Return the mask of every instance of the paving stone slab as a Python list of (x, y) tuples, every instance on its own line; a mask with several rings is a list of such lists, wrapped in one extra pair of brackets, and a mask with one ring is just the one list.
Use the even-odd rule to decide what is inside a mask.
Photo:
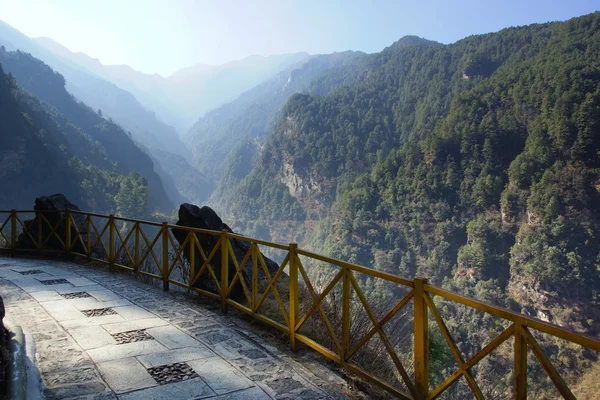
[(212, 399), (219, 400), (268, 400), (273, 399), (258, 387), (253, 387), (251, 388), (242, 390), (215, 397)]
[(102, 325), (105, 330), (111, 334), (130, 331), (135, 330), (152, 328), (166, 325), (170, 324), (166, 321), (159, 318), (150, 318), (148, 319), (141, 319), (135, 320), (109, 324), (104, 324)]
[(104, 301), (99, 301), (91, 296), (90, 298), (68, 299), (69, 303), (79, 310), (83, 310), (105, 308), (110, 307), (112, 308), (122, 306), (132, 305), (132, 303), (125, 299), (119, 299)]
[(140, 307), (133, 305), (127, 306), (115, 307), (114, 310), (126, 320), (133, 320), (153, 318), (157, 316), (147, 311)]
[(95, 363), (113, 360), (136, 356), (152, 353), (164, 351), (168, 349), (154, 340), (145, 341), (125, 344), (117, 345), (111, 345), (89, 350), (88, 354)]
[(167, 325), (158, 327), (147, 329), (147, 333), (154, 337), (158, 341), (166, 347), (170, 349), (199, 346), (202, 345), (198, 341), (171, 325)]
[(97, 363), (97, 366), (103, 378), (114, 392), (118, 394), (141, 389), (152, 387), (157, 385), (157, 383), (140, 363), (135, 358), (131, 357), (116, 360)]
[(106, 288), (96, 283), (94, 284), (89, 286), (85, 286), (84, 288), (72, 286), (66, 287), (61, 286), (63, 285), (53, 287), (51, 288), (59, 293), (59, 294), (66, 293), (78, 292), (84, 290), (89, 293), (91, 294), (92, 292), (97, 290), (102, 291), (106, 291)]
[(195, 399), (212, 398), (216, 395), (202, 379), (196, 378), (190, 380), (173, 383), (129, 393), (119, 396), (119, 400), (146, 400), (150, 399), (155, 400)]
[(215, 353), (203, 345), (200, 346), (183, 348), (157, 353), (153, 353), (139, 356), (137, 358), (141, 364), (148, 368), (164, 365), (195, 360), (216, 357)]
[(39, 302), (59, 301), (65, 299), (59, 293), (54, 290), (48, 290), (44, 291), (40, 291), (36, 292), (30, 294), (33, 298)]
[(223, 394), (247, 388), (254, 386), (254, 383), (231, 365), (221, 358), (210, 358), (208, 359), (194, 360), (187, 363), (193, 370), (197, 372), (208, 385), (218, 394)]
[(70, 330), (68, 331), (78, 344), (85, 350), (117, 344), (116, 339), (100, 326), (92, 326), (90, 327), (79, 328)]
[(85, 317), (80, 319), (70, 320), (61, 321), (60, 324), (66, 329), (73, 329), (85, 327), (102, 325), (104, 324), (119, 323), (124, 321), (123, 317), (117, 314), (113, 314), (115, 315), (110, 315), (98, 317), (91, 318)]
[(74, 320), (79, 319), (86, 318), (84, 314), (73, 306), (68, 304), (60, 307), (44, 307), (45, 303), (41, 303), (49, 314), (55, 319), (60, 322), (70, 320)]

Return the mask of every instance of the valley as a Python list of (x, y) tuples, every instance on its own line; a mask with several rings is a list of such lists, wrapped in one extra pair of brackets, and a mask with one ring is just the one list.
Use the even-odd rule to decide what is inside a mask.
[[(494, 33), (475, 34), (449, 44), (406, 35), (378, 52), (346, 51), (323, 54), (294, 53), (249, 57), (219, 65), (197, 65), (180, 69), (167, 77), (139, 72), (126, 65), (106, 65), (82, 52), (73, 52), (50, 38), (31, 38), (0, 20), (0, 186), (0, 209), (29, 209), (35, 196), (63, 193), (86, 211), (157, 221), (174, 221), (180, 204), (210, 205), (235, 232), (263, 240), (299, 244), (301, 248), (406, 278), (426, 277), (431, 284), (592, 336), (600, 336), (600, 11), (567, 20), (505, 28)], [(586, 394), (594, 391), (589, 372), (599, 370), (598, 356), (563, 343), (541, 340), (552, 352), (552, 359)], [(469, 341), (499, 329), (497, 321), (475, 317), (471, 312), (440, 301), (462, 349), (470, 353), (480, 349)], [(511, 381), (510, 355), (498, 354), (478, 372), (497, 376), (500, 385)], [(361, 280), (371, 300), (382, 304), (398, 290)], [(455, 368), (450, 354), (434, 354), (440, 380)], [(322, 289), (331, 278), (331, 271), (316, 264), (309, 272)], [(535, 378), (529, 383), (541, 398), (554, 398), (545, 381)], [(467, 389), (458, 385), (446, 393), (447, 398), (464, 398)], [(443, 343), (442, 335), (431, 333), (432, 343)]]

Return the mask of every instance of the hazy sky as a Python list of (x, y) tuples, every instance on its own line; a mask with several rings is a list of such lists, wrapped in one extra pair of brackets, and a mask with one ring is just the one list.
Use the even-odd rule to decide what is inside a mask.
[(372, 52), (379, 51), (404, 35), (412, 34), (449, 44), (468, 35), (494, 31), (511, 26), (566, 19), (600, 10), (600, 0), (385, 0), (378, 1), (336, 0), (219, 0), (212, 1), (190, 0), (0, 0), (0, 18), (30, 37), (48, 36), (74, 51), (80, 51), (97, 58), (104, 64), (127, 64), (138, 70), (151, 73), (156, 72), (166, 76), (177, 69), (198, 63), (218, 64), (256, 54), (266, 55), (304, 51), (311, 53), (327, 53), (351, 49)]

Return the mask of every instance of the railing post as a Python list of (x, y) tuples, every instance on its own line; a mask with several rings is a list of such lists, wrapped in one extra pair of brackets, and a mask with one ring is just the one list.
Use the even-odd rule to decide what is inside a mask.
[(350, 275), (352, 272), (348, 269), (344, 267), (343, 272), (342, 304), (342, 352), (341, 356), (342, 364), (343, 366), (346, 361), (346, 355), (349, 349), (350, 343), (350, 299), (351, 295), (350, 288), (351, 284), (350, 279)]
[(70, 209), (66, 209), (65, 212), (66, 225), (65, 240), (66, 249), (65, 249), (67, 253), (71, 253), (72, 249), (72, 241), (71, 220), (71, 213)]
[[(39, 210), (34, 213), (36, 214), (35, 218), (37, 221), (37, 243), (35, 243), (36, 248), (39, 250), (43, 249), (42, 248), (43, 238), (43, 221), (42, 214)], [(34, 235), (34, 232), (29, 232), (33, 235)], [(25, 226), (24, 229), (25, 231)]]
[(11, 220), (11, 241), (10, 246), (12, 250), (12, 255), (14, 256), (16, 251), (17, 245), (17, 234), (16, 236), (17, 230), (16, 232), (17, 226), (17, 219), (16, 210), (12, 209), (11, 212), (10, 216)]
[(114, 273), (114, 265), (116, 256), (115, 253), (115, 230), (114, 215), (110, 213), (108, 222), (109, 226), (109, 253), (108, 257), (109, 261), (109, 270)]
[(135, 222), (134, 225), (135, 232), (134, 247), (135, 245), (134, 252), (134, 270), (137, 272), (140, 268), (140, 245), (139, 236), (140, 238), (139, 229), (140, 229), (139, 222)]
[(519, 323), (515, 323), (514, 346), (514, 395), (516, 400), (525, 400), (527, 397), (527, 345), (526, 340), (523, 334), (523, 325)]
[(227, 303), (227, 295), (229, 283), (229, 243), (228, 232), (225, 228), (221, 232), (221, 291), (220, 295), (221, 301), (221, 311), (226, 314), (228, 310)]
[(169, 276), (168, 278), (169, 270), (169, 259), (168, 246), (169, 242), (168, 237), (169, 234), (168, 229), (168, 222), (162, 222), (162, 261), (163, 267), (162, 265), (163, 272), (162, 270), (163, 282), (163, 290), (168, 292), (169, 288)]
[(92, 253), (92, 226), (91, 217), (88, 213), (87, 218), (87, 233), (86, 231), (87, 237), (87, 254), (88, 260), (91, 259)]
[(253, 313), (257, 312), (256, 311), (256, 307), (258, 299), (257, 300), (258, 294), (258, 251), (259, 253), (258, 247), (259, 246), (252, 242), (252, 256), (251, 254), (252, 260), (252, 295), (251, 308)]
[(297, 352), (296, 333), (296, 329), (298, 306), (298, 275), (297, 252), (297, 243), (290, 243), (289, 248), (289, 334), (291, 350)]
[(192, 288), (191, 287), (192, 281), (195, 276), (195, 260), (196, 236), (195, 232), (190, 231), (188, 234), (190, 238), (189, 243), (190, 248), (189, 255), (190, 255), (189, 260), (190, 266), (188, 280), (188, 287)]
[(414, 354), (415, 376), (415, 387), (417, 396), (415, 400), (421, 400), (426, 398), (429, 392), (429, 371), (428, 367), (429, 355), (428, 330), (428, 310), (424, 299), (425, 293), (424, 286), (427, 282), (427, 279), (421, 278), (414, 278)]

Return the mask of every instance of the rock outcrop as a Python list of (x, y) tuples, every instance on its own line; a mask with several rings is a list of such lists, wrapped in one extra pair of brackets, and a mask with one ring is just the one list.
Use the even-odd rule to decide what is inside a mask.
[[(185, 203), (179, 207), (179, 219), (175, 225), (205, 229), (219, 232), (224, 229), (230, 232), (234, 233), (209, 206), (200, 207)], [(198, 240), (207, 257), (208, 257), (221, 236), (216, 235), (196, 233)], [(231, 246), (238, 264), (242, 262), (250, 247), (250, 243), (242, 240), (230, 239)], [(195, 284), (195, 287), (215, 292), (214, 282), (206, 272)], [(211, 261), (211, 265), (217, 278), (220, 279), (221, 273), (221, 252), (219, 247)], [(252, 262), (250, 257), (243, 267), (242, 274), (247, 287), (251, 288), (252, 272)], [(280, 265), (263, 255), (267, 269), (272, 277), (277, 271)], [(181, 246), (185, 242), (188, 232), (184, 230), (173, 228), (172, 232)], [(244, 298), (243, 289), (238, 281), (232, 291), (232, 297), (237, 299)], [(259, 265), (258, 272), (259, 287), (266, 283), (267, 277)], [(205, 261), (196, 251), (195, 264), (195, 270), (199, 271)], [(230, 256), (229, 265), (229, 278), (231, 284), (235, 275), (235, 267)], [(189, 245), (185, 246), (184, 253), (186, 260), (190, 261)]]
[[(24, 232), (19, 235), (17, 242), (17, 248), (26, 249), (32, 249), (37, 248), (36, 244), (39, 240), (40, 236), (39, 231), (41, 224), (41, 234), (42, 242), (46, 241), (43, 247), (45, 249), (59, 250), (64, 251), (65, 249), (63, 243), (66, 244), (66, 222), (63, 218), (64, 214), (62, 211), (69, 209), (79, 211), (79, 207), (71, 202), (62, 194), (55, 194), (50, 196), (42, 196), (35, 199), (35, 203), (34, 210), (40, 212), (34, 219), (24, 221)], [(73, 249), (76, 252), (85, 253), (85, 250), (80, 241), (75, 241), (76, 231), (80, 226), (82, 230), (80, 233), (85, 242), (88, 233), (84, 223), (85, 217), (80, 214), (72, 214), (73, 223), (71, 224)], [(45, 211), (60, 211), (58, 212), (43, 212)]]

